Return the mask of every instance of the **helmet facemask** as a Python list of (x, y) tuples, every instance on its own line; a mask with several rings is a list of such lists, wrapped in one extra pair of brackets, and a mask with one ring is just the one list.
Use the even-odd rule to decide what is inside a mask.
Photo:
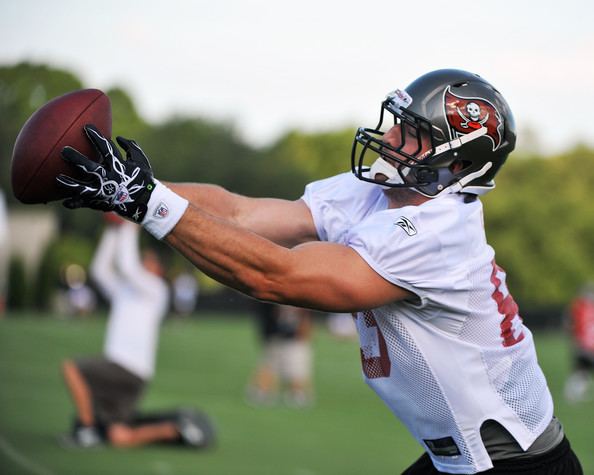
[[(382, 185), (387, 188), (412, 188), (419, 185), (427, 185), (435, 180), (434, 171), (424, 166), (423, 162), (434, 154), (434, 138), (430, 131), (432, 127), (430, 122), (414, 113), (397, 106), (392, 101), (393, 96), (389, 95), (387, 99), (382, 103), (379, 120), (376, 128), (358, 128), (353, 145), (351, 159), (353, 173), (361, 180)], [(385, 138), (389, 131), (393, 138), (390, 144)], [(393, 120), (385, 119), (388, 114), (392, 116)], [(392, 131), (393, 126), (398, 126)]]
[[(388, 95), (382, 103), (378, 125), (374, 128), (359, 128), (354, 139), (351, 157), (352, 172), (361, 180), (378, 184), (385, 188), (409, 188), (429, 197), (434, 197), (445, 191), (452, 192), (460, 191), (464, 185), (487, 171), (491, 165), (486, 166), (467, 180), (459, 177), (460, 169), (454, 172), (451, 165), (458, 159), (457, 148), (486, 134), (488, 129), (482, 127), (448, 142), (446, 133), (429, 120), (406, 108), (412, 103), (412, 98), (404, 91), (397, 90)], [(396, 147), (385, 141), (386, 136), (394, 125), (398, 126), (400, 136)], [(386, 120), (387, 124), (383, 124), (387, 112), (393, 117), (393, 121)]]

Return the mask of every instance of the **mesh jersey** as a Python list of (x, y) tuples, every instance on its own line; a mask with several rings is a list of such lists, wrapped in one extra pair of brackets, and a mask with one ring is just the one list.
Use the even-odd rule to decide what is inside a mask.
[(525, 451), (547, 426), (553, 416), (553, 402), (543, 374), (538, 364), (531, 333), (522, 323), (517, 306), (506, 288), (504, 271), (495, 264), (493, 250), (486, 242), (480, 201), (465, 203), (462, 195), (448, 195), (417, 205), (388, 210), (388, 202), (379, 186), (357, 180), (353, 175), (347, 173), (309, 184), (302, 198), (311, 210), (320, 239), (349, 245), (378, 273), (387, 280), (416, 294), (417, 301), (403, 301), (355, 314), (360, 340), (364, 378), (425, 449), (438, 470), (451, 473), (473, 473), (491, 468), (492, 463), (480, 437), (480, 426), (486, 420), (495, 420), (504, 426)]

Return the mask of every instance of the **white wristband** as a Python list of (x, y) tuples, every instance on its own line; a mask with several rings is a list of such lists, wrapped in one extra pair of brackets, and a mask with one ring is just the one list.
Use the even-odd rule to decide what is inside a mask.
[(161, 240), (169, 233), (181, 218), (188, 206), (188, 201), (175, 193), (166, 186), (157, 180), (155, 180), (155, 186), (147, 206), (147, 212), (142, 222), (142, 226), (157, 239)]

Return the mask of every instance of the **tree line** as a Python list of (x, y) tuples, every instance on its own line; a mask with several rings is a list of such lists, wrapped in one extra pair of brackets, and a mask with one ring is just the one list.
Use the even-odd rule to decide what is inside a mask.
[[(558, 310), (568, 302), (583, 283), (594, 279), (594, 202), (590, 197), (590, 188), (594, 181), (594, 150), (577, 144), (563, 153), (549, 156), (519, 151), (512, 154), (498, 176), (496, 190), (482, 198), (485, 209), (485, 224), (489, 241), (496, 248), (498, 264), (508, 271), (508, 286), (521, 307)], [(158, 123), (150, 123), (139, 114), (133, 101), (125, 90), (116, 87), (105, 91), (112, 103), (113, 129), (117, 134), (137, 140), (150, 158), (157, 175), (162, 181), (194, 181), (216, 183), (241, 194), (295, 199), (300, 196), (307, 182), (350, 169), (350, 151), (355, 127), (320, 133), (308, 133), (297, 130), (288, 131), (271, 145), (255, 148), (244, 141), (233, 124), (195, 116), (172, 116)], [(21, 63), (0, 67), (0, 187), (5, 190), (11, 207), (18, 205), (10, 193), (10, 160), (15, 139), (22, 125), (35, 110), (52, 98), (73, 90), (88, 87), (72, 72), (41, 64)], [(88, 259), (100, 229), (100, 221), (91, 213), (64, 211), (58, 204), (50, 205), (59, 217), (62, 241), (67, 243)], [(67, 259), (67, 253), (62, 248), (55, 259)]]

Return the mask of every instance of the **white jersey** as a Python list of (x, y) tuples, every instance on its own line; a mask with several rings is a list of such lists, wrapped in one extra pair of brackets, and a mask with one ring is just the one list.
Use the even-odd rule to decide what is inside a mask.
[(517, 307), (505, 284), (505, 272), (494, 262), (494, 251), (486, 242), (480, 200), (465, 203), (463, 195), (449, 194), (418, 205), (388, 210), (388, 202), (380, 186), (360, 181), (349, 172), (307, 185), (303, 199), (311, 210), (320, 239), (350, 246), (383, 278), (416, 294), (416, 301), (402, 301), (355, 314), (359, 334), (364, 378), (425, 449), (438, 470), (450, 473), (476, 473), (493, 467), (480, 435), (480, 427), (485, 420), (495, 420), (508, 430), (525, 451), (544, 430), (553, 417), (553, 402), (544, 376), (538, 364), (531, 333), (522, 323)]
[(91, 268), (92, 276), (102, 292), (111, 304), (104, 347), (104, 354), (106, 358), (120, 365), (145, 380), (151, 379), (154, 374), (157, 346), (161, 321), (167, 310), (169, 295), (166, 283), (160, 278), (146, 270), (142, 265), (139, 253), (138, 242), (139, 227), (132, 223), (126, 222), (118, 226), (112, 226), (106, 229), (97, 249)]

